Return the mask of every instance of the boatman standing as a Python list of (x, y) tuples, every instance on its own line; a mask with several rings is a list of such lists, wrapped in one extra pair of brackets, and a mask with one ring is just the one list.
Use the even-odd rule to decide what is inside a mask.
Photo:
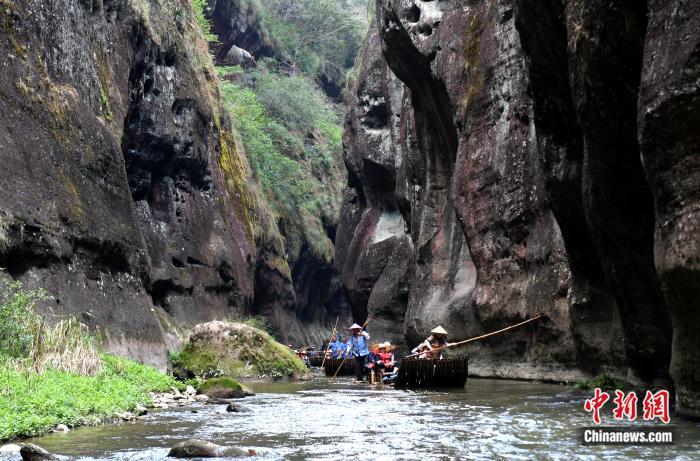
[(347, 351), (355, 358), (356, 376), (356, 380), (361, 383), (363, 380), (366, 358), (368, 354), (367, 340), (369, 340), (370, 336), (366, 331), (362, 331), (362, 327), (355, 322), (349, 329), (351, 331), (352, 335), (347, 342)]

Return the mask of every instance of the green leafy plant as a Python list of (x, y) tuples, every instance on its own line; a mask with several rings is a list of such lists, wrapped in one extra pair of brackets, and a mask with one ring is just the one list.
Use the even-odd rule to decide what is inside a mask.
[(192, 7), (196, 23), (200, 30), (204, 39), (209, 42), (213, 42), (217, 41), (217, 36), (212, 31), (212, 25), (206, 14), (207, 2), (206, 0), (191, 0)]
[[(342, 134), (338, 114), (322, 92), (307, 77), (280, 75), (269, 69), (273, 64), (262, 62), (260, 70), (247, 71), (245, 79), (254, 82), (249, 88), (225, 79), (221, 81), (221, 93), (225, 106), (230, 112), (250, 164), (272, 209), (283, 220), (288, 246), (294, 251), (300, 251), (305, 241), (314, 254), (329, 261), (333, 258), (333, 245), (326, 232), (323, 222), (333, 222), (337, 217), (339, 206), (339, 182), (332, 179), (342, 177)], [(242, 76), (239, 68), (218, 68), (220, 76)]]
[(20, 282), (10, 282), (6, 280), (0, 280), (0, 354), (13, 358), (28, 357), (31, 351), (36, 336), (42, 323), (41, 317), (35, 313), (35, 306), (48, 298), (44, 290), (25, 290)]

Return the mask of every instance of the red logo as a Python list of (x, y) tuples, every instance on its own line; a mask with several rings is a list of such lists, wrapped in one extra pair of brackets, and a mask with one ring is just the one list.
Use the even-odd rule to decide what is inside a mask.
[(633, 421), (637, 419), (637, 410), (638, 398), (634, 392), (629, 392), (626, 396), (624, 392), (615, 389), (615, 394), (616, 396), (613, 401), (616, 406), (613, 411), (613, 415), (616, 420), (623, 420), (626, 416), (628, 420)]
[(596, 388), (594, 393), (594, 397), (585, 401), (584, 405), (584, 409), (588, 412), (592, 412), (595, 424), (601, 424), (600, 411), (601, 407), (611, 398), (607, 392), (603, 392), (600, 388)]
[(644, 410), (643, 417), (645, 421), (651, 421), (658, 418), (667, 425), (670, 421), (669, 400), (669, 392), (666, 390), (661, 390), (654, 393), (647, 391), (643, 402), (643, 408)]
[[(660, 390), (654, 393), (647, 391), (642, 403), (643, 409), (643, 419), (646, 421), (652, 421), (658, 418), (665, 424), (670, 423), (670, 405), (669, 407), (670, 396), (668, 390)], [(638, 407), (639, 399), (634, 392), (625, 393), (619, 390), (615, 390), (613, 417), (617, 420), (623, 420), (636, 421), (638, 414)], [(597, 425), (601, 424), (600, 410), (610, 399), (610, 394), (601, 390), (600, 388), (595, 388), (593, 397), (585, 401), (584, 408), (587, 412), (592, 413), (593, 420)]]

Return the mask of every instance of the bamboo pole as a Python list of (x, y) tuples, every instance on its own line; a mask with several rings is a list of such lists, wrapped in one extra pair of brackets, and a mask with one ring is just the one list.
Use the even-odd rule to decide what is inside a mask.
[[(333, 376), (330, 381), (332, 382), (336, 377), (340, 370), (344, 364), (347, 357), (344, 357), (341, 363)], [(364, 329), (370, 321), (371, 317), (369, 317), (366, 321), (362, 326), (360, 333), (361, 334)], [(353, 349), (354, 347), (354, 342), (353, 344)]]
[[(534, 321), (542, 317), (542, 314), (538, 314), (538, 315), (534, 317), (514, 325), (492, 332), (479, 336), (455, 343), (448, 344), (448, 345), (432, 349), (426, 352), (435, 352), (450, 348), (460, 346), (472, 342), (491, 337), (526, 324)], [(424, 352), (419, 352), (405, 357), (408, 358), (415, 357), (420, 355)]]
[(321, 368), (323, 368), (325, 363), (326, 357), (330, 348), (333, 334), (336, 334), (338, 322), (339, 320), (339, 316), (337, 316), (336, 322), (331, 335), (331, 339), (329, 339), (329, 342), (327, 347), (325, 351), (324, 352), (324, 356), (322, 361)]

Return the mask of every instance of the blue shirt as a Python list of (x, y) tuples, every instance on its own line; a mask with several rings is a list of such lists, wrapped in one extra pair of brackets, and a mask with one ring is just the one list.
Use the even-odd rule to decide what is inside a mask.
[(369, 353), (367, 345), (367, 339), (369, 339), (369, 335), (365, 331), (365, 337), (361, 332), (357, 337), (351, 336), (348, 340), (348, 344), (351, 349), (352, 355), (356, 357), (359, 356), (365, 356)]

